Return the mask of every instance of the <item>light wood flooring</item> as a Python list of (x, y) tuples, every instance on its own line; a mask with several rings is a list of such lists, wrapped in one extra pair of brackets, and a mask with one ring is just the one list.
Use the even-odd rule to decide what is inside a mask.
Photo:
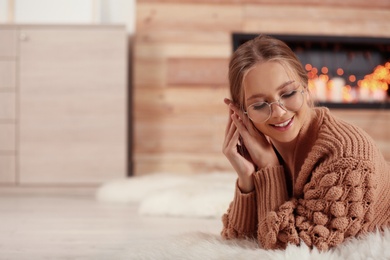
[(0, 187), (0, 260), (26, 259), (30, 260), (53, 259), (128, 259), (125, 253), (133, 248), (178, 234), (189, 232), (204, 232), (218, 234), (221, 228), (221, 221), (217, 219), (199, 219), (160, 217), (142, 217), (137, 214), (137, 204), (117, 204), (97, 202), (94, 197), (95, 188), (52, 188), (20, 187), (14, 188)]

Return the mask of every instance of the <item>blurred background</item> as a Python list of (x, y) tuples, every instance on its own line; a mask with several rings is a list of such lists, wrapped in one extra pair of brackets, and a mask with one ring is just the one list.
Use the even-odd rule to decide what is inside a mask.
[[(0, 246), (2, 259), (154, 259), (176, 253), (169, 236), (189, 232), (202, 232), (218, 240), (222, 225), (220, 218), (233, 198), (236, 175), (221, 151), (228, 111), (222, 100), (229, 95), (227, 76), (229, 59), (234, 49), (247, 40), (261, 33), (270, 34), (285, 40), (300, 58), (310, 78), (309, 87), (319, 104), (326, 106), (336, 115), (363, 128), (373, 137), (386, 158), (390, 161), (390, 114), (388, 97), (390, 48), (390, 0), (89, 0), (0, 0)], [(192, 237), (195, 258), (207, 251), (198, 246), (203, 237)], [(131, 256), (142, 246), (152, 246), (135, 257)], [(183, 257), (165, 257), (171, 259), (188, 258), (188, 252), (183, 251)], [(151, 253), (154, 257), (142, 257)]]
[[(97, 185), (116, 178), (154, 173), (172, 173), (187, 174), (217, 171), (231, 171), (230, 165), (221, 153), (227, 110), (223, 102), (223, 97), (229, 97), (227, 74), (228, 61), (236, 44), (262, 33), (269, 34), (288, 40), (301, 59), (311, 79), (310, 86), (317, 99), (341, 117), (365, 129), (377, 142), (386, 158), (390, 160), (390, 118), (388, 100), (390, 37), (390, 2), (386, 0), (369, 1), (361, 0), (293, 0), (137, 0), (0, 0), (0, 184), (9, 185)], [(354, 72), (350, 68), (360, 68), (367, 67), (365, 72)]]

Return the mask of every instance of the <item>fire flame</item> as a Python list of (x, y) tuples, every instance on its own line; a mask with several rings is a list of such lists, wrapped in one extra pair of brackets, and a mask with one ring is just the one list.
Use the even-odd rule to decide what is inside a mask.
[(378, 65), (374, 70), (374, 72), (370, 74), (365, 76), (363, 80), (358, 81), (358, 86), (363, 88), (367, 88), (373, 91), (377, 89), (381, 89), (387, 91), (388, 87), (388, 84), (390, 84), (390, 62), (387, 62), (384, 66), (382, 65)]
[[(387, 62), (383, 65), (378, 65), (371, 74), (366, 75), (362, 80), (357, 81), (357, 87), (353, 87), (347, 84), (344, 85), (341, 90), (344, 103), (345, 102), (352, 102), (357, 100), (353, 92), (356, 91), (360, 93), (360, 99), (367, 99), (367, 95), (370, 95), (370, 98), (377, 99), (385, 99), (387, 95), (386, 92), (388, 90), (390, 83), (390, 62)], [(329, 92), (331, 92), (334, 87), (333, 80), (328, 76), (328, 67), (323, 67), (319, 69), (315, 67), (310, 64), (306, 64), (305, 68), (307, 72), (309, 80), (309, 89), (313, 90), (315, 91), (319, 81), (325, 83), (327, 94), (327, 99), (332, 99), (331, 97), (329, 98)], [(349, 75), (348, 78), (349, 81), (356, 84), (356, 75)], [(343, 76), (345, 72), (342, 68), (338, 68), (336, 72), (338, 76)], [(364, 93), (366, 97), (362, 97)], [(319, 71), (322, 73), (318, 75)]]

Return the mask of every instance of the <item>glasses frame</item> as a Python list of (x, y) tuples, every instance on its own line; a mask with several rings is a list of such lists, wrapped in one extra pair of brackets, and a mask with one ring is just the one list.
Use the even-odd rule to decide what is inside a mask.
[[(299, 86), (298, 88), (290, 92), (282, 94), (279, 98), (279, 99), (275, 101), (270, 103), (266, 102), (258, 102), (254, 103), (249, 106), (248, 106), (247, 110), (251, 107), (257, 104), (262, 103), (267, 104), (269, 107), (269, 112), (268, 118), (261, 122), (258, 122), (252, 119), (247, 111), (244, 111), (244, 114), (247, 115), (250, 120), (257, 123), (263, 123), (269, 120), (273, 112), (272, 105), (276, 103), (281, 108), (285, 111), (295, 112), (299, 110), (302, 106), (304, 102), (304, 97), (305, 89), (301, 90), (298, 89), (302, 86)], [(283, 96), (283, 95), (294, 92), (301, 93), (301, 94), (303, 98), (303, 101), (301, 105), (298, 110), (294, 111), (290, 110), (287, 109), (281, 101), (281, 99)]]

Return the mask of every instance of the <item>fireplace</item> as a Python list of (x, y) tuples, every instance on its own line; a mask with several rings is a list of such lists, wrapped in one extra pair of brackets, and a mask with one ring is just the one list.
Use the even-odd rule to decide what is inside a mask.
[[(309, 87), (316, 101), (322, 105), (335, 108), (390, 108), (389, 98), (390, 94), (389, 86), (390, 82), (390, 38), (345, 37), (335, 36), (291, 35), (268, 34), (283, 41), (289, 45), (291, 49), (295, 52), (307, 71), (309, 79)], [(243, 43), (257, 36), (257, 34), (251, 34), (233, 33), (233, 50), (237, 49)]]

